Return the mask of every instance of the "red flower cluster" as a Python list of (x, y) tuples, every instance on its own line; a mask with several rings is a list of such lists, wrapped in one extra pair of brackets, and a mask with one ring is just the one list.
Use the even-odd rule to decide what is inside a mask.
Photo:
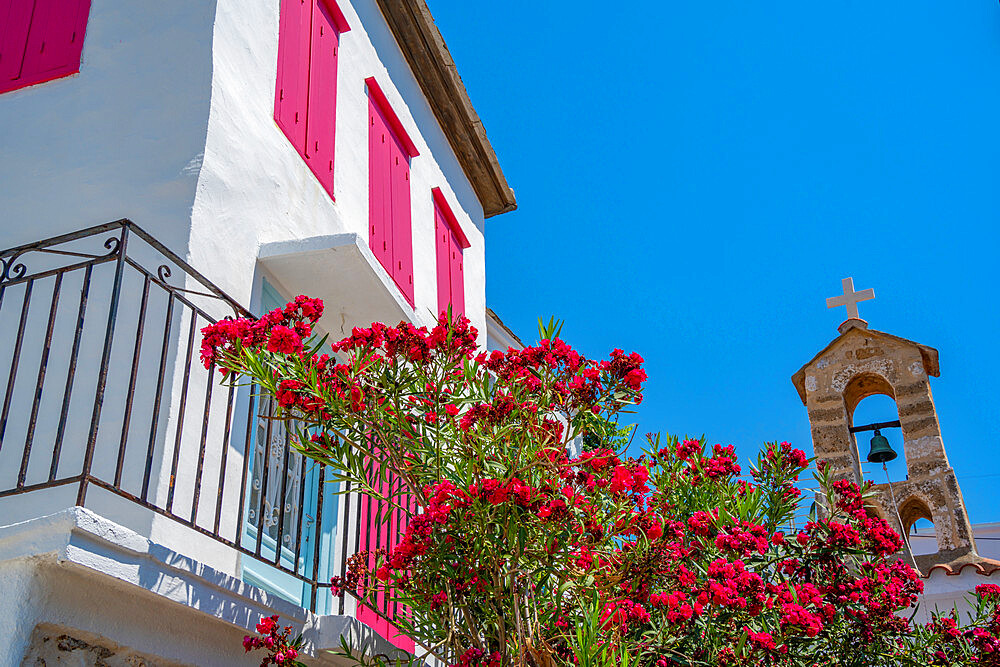
[(243, 638), (243, 645), (246, 652), (261, 649), (265, 649), (266, 653), (259, 666), (277, 665), (287, 667), (303, 667), (297, 659), (301, 642), (300, 638), (290, 639), (291, 627), (287, 626), (280, 630), (277, 622), (279, 617), (275, 616), (265, 617), (256, 625), (258, 636), (248, 635)]
[(736, 463), (737, 459), (733, 445), (730, 445), (724, 448), (718, 444), (713, 447), (713, 456), (702, 460), (701, 464), (705, 475), (710, 478), (729, 477), (738, 476), (741, 471), (740, 466)]
[(362, 590), (368, 571), (369, 554), (366, 552), (359, 552), (348, 558), (346, 565), (344, 576), (333, 576), (331, 579), (331, 594), (339, 597), (348, 591), (355, 592)]
[[(439, 358), (459, 368), (451, 373), (451, 381), (461, 381), (461, 360), (470, 358), (476, 347), (477, 331), (464, 316), (453, 321), (443, 312), (432, 331), (406, 323), (391, 328), (377, 322), (370, 328), (355, 328), (349, 337), (332, 346), (332, 352), (348, 355), (348, 363), (335, 363), (329, 355), (306, 354), (307, 340), (323, 311), (322, 301), (301, 296), (284, 308), (275, 310), (255, 321), (246, 319), (224, 320), (203, 329), (202, 358), (206, 366), (218, 365), (224, 373), (243, 374), (248, 372), (241, 354), (271, 355), (272, 361), (279, 361), (277, 376), (261, 377), (263, 387), (276, 383), (272, 390), (285, 416), (327, 422), (335, 412), (364, 413), (384, 401), (382, 396), (372, 394), (377, 365), (403, 362), (423, 365)], [(437, 394), (434, 399), (415, 395), (408, 398), (424, 409), (423, 420), (435, 425), (441, 417), (455, 418), (459, 411), (455, 405), (438, 405), (452, 389), (427, 386), (426, 395)], [(321, 449), (326, 441), (318, 436), (313, 442)], [(400, 415), (409, 422), (416, 421), (417, 415)]]
[[(863, 490), (855, 484), (846, 480), (837, 480), (830, 485), (837, 494), (837, 509), (845, 513), (854, 521), (857, 528), (828, 528), (831, 532), (831, 539), (838, 540), (844, 545), (853, 543), (854, 547), (859, 542), (866, 550), (870, 550), (880, 557), (887, 557), (899, 551), (903, 545), (902, 538), (882, 519), (868, 515), (864, 508), (863, 499)], [(852, 532), (857, 532), (857, 543)]]
[(611, 361), (602, 362), (601, 368), (606, 371), (613, 377), (621, 380), (632, 389), (639, 390), (647, 378), (647, 374), (641, 367), (644, 361), (642, 357), (634, 352), (628, 355), (618, 348), (611, 352)]
[(464, 432), (472, 429), (477, 423), (484, 422), (491, 428), (496, 428), (502, 426), (511, 418), (523, 418), (526, 414), (534, 416), (537, 412), (537, 408), (533, 408), (533, 404), (528, 401), (520, 403), (508, 394), (501, 394), (496, 396), (494, 401), (481, 403), (472, 406), (465, 412), (460, 421), (460, 427)]
[[(477, 357), (477, 362), (482, 364), (509, 386), (522, 386), (532, 392), (542, 391), (553, 398), (555, 403), (571, 412), (587, 409), (596, 413), (603, 407), (613, 413), (619, 410), (620, 406), (601, 400), (617, 388), (626, 388), (633, 392), (640, 392), (647, 375), (641, 368), (642, 357), (635, 353), (627, 356), (620, 350), (613, 350), (610, 361), (597, 362), (586, 359), (561, 340), (541, 340), (537, 346), (520, 349), (510, 349), (505, 353), (497, 350), (490, 354), (482, 353)], [(641, 395), (637, 393), (632, 397), (636, 403), (641, 402)], [(542, 380), (547, 375), (548, 383)]]
[(483, 650), (476, 648), (470, 648), (461, 655), (458, 663), (452, 667), (502, 667), (501, 655), (497, 650), (488, 655)]
[(425, 327), (416, 327), (410, 323), (402, 322), (396, 327), (389, 327), (380, 323), (373, 323), (370, 328), (353, 328), (351, 336), (333, 345), (334, 352), (362, 351), (366, 354), (381, 352), (389, 359), (396, 358), (404, 359), (414, 363), (428, 363), (433, 357), (435, 352), (441, 352), (469, 357), (475, 351), (478, 332), (464, 316), (452, 321), (446, 312), (441, 312), (438, 322), (430, 333)]
[(224, 361), (226, 352), (233, 353), (238, 346), (250, 348), (264, 346), (270, 352), (288, 354), (301, 352), (304, 340), (312, 334), (312, 326), (322, 317), (323, 305), (321, 300), (300, 295), (282, 309), (275, 309), (257, 320), (242, 318), (222, 320), (202, 329), (201, 358), (206, 368)]
[[(771, 634), (766, 632), (754, 632), (748, 628), (744, 628), (752, 652), (761, 651), (768, 653), (773, 651), (777, 648), (774, 640)], [(787, 653), (787, 645), (782, 645), (782, 652)]]
[(623, 634), (628, 632), (630, 622), (638, 624), (644, 624), (650, 621), (650, 615), (643, 606), (628, 599), (621, 599), (607, 603), (602, 611), (601, 620), (602, 625), (609, 626), (616, 626), (617, 630)]
[(724, 526), (715, 538), (715, 545), (721, 552), (730, 551), (741, 556), (749, 556), (753, 554), (762, 554), (766, 552), (770, 541), (768, 531), (762, 526), (745, 521)]
[(649, 489), (646, 483), (649, 478), (649, 471), (644, 465), (630, 466), (617, 465), (615, 466), (609, 489), (612, 493), (637, 494), (643, 494), (648, 493)]

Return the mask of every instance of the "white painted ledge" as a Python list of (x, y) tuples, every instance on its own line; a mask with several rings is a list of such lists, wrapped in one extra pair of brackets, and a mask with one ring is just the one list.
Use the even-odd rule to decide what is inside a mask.
[(389, 652), (396, 649), (371, 628), (353, 617), (334, 615), (317, 615), (265, 591), (168, 549), (85, 508), (73, 507), (54, 514), (0, 527), (0, 563), (18, 560), (53, 561), (97, 578), (108, 577), (139, 587), (172, 602), (178, 603), (246, 630), (251, 630), (262, 616), (280, 615), (282, 622), (302, 631), (308, 653), (315, 656), (327, 649), (340, 649), (342, 635), (355, 650)]
[(418, 325), (434, 326), (434, 314), (417, 312), (410, 306), (392, 278), (374, 255), (365, 240), (354, 232), (264, 244), (257, 255), (261, 263), (288, 294), (323, 298), (326, 311), (318, 326), (335, 338), (346, 337), (354, 327), (368, 327), (376, 320), (392, 326), (403, 320)]

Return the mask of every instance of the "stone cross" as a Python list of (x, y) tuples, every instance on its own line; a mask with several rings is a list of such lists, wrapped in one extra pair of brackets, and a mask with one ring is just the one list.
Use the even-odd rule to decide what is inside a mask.
[(827, 298), (827, 307), (832, 308), (846, 306), (849, 319), (860, 319), (858, 308), (857, 304), (862, 301), (875, 299), (874, 290), (870, 288), (857, 292), (854, 291), (853, 278), (849, 277), (842, 280), (843, 295), (840, 296)]

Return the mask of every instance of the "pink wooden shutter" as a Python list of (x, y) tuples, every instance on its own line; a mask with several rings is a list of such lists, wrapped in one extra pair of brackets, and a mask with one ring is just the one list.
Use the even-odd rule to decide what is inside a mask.
[(439, 206), (435, 203), (434, 209), (435, 223), (435, 246), (437, 277), (438, 312), (446, 311), (451, 299), (450, 270), (451, 265), (450, 258), (451, 239), (452, 235), (448, 224)]
[(390, 155), (391, 137), (385, 118), (374, 101), (369, 100), (369, 216), (370, 246), (375, 256), (390, 275), (393, 276), (392, 265), (391, 191), (390, 182)]
[(450, 248), (449, 258), (450, 262), (450, 296), (454, 317), (465, 313), (464, 276), (464, 265), (463, 248), (457, 236), (453, 231), (449, 233)]
[[(369, 527), (370, 541), (373, 551), (380, 548), (385, 549), (388, 539), (388, 506), (385, 502), (374, 498), (369, 501), (374, 505), (371, 514), (372, 522)], [(388, 623), (382, 616), (375, 615), (369, 623), (378, 633), (384, 636), (387, 635)], [(377, 609), (384, 615), (386, 611), (386, 595), (381, 591), (376, 594), (375, 601)], [(381, 496), (386, 496), (388, 490), (385, 482), (376, 479), (372, 483)], [(375, 471), (380, 471), (382, 465), (377, 463), (375, 467)], [(374, 555), (371, 560), (374, 566)]]
[(312, 6), (317, 0), (281, 0), (279, 27), (278, 61), (274, 116), (277, 123), (299, 153), (305, 157), (306, 140), (310, 38)]
[(411, 217), (411, 210), (408, 157), (399, 141), (393, 135), (390, 150), (391, 191), (392, 257), (393, 264), (391, 272), (397, 284), (410, 305), (414, 305), (413, 264)]
[[(397, 508), (393, 508), (388, 514), (388, 533), (386, 545), (387, 554), (401, 541), (406, 529), (407, 523), (406, 513)], [(386, 622), (384, 636), (396, 647), (412, 653), (415, 648), (415, 642), (407, 636), (400, 634), (400, 630), (391, 622)], [(414, 503), (406, 503), (406, 497), (402, 492), (404, 488), (399, 480), (394, 480), (392, 487), (394, 495), (393, 496), (400, 505), (411, 506), (411, 511), (416, 508)], [(409, 613), (409, 609), (404, 606), (386, 604), (386, 615), (391, 619), (406, 617)]]
[(317, 0), (313, 8), (312, 35), (310, 50), (309, 85), (306, 139), (306, 162), (328, 193), (333, 197), (333, 166), (334, 160), (337, 63), (339, 36), (334, 16), (324, 0)]
[[(370, 571), (374, 571), (376, 549), (383, 548), (388, 554), (400, 540), (406, 526), (405, 513), (378, 499), (362, 495), (360, 502), (360, 517), (358, 551), (369, 551), (368, 564)], [(405, 608), (398, 608), (389, 602), (387, 595), (379, 591), (374, 601), (379, 613), (366, 605), (358, 604), (356, 614), (358, 619), (370, 627), (399, 648), (412, 652), (416, 646), (413, 640), (400, 634), (398, 628), (384, 617), (393, 619), (410, 612)], [(370, 484), (384, 497), (392, 497), (402, 504), (400, 481), (391, 478), (387, 481), (378, 480), (381, 464), (376, 460), (370, 460), (371, 466)], [(416, 509), (415, 503), (411, 503), (411, 509)]]
[(0, 93), (76, 73), (80, 68), (83, 45), (91, 0), (0, 0)]
[(27, 41), (31, 18), (33, 2), (22, 0), (0, 0), (0, 93), (18, 87), (18, 81), (21, 76), (25, 47)]
[(35, 0), (30, 30), (26, 47), (22, 72), (25, 78), (31, 77), (37, 82), (78, 72), (79, 68), (90, 0)]
[(409, 158), (419, 155), (417, 150), (375, 79), (371, 76), (365, 80), (369, 94), (369, 109), (370, 243), (376, 256), (392, 277), (409, 304), (414, 305), (413, 264), (409, 176)]
[(438, 279), (438, 298), (439, 310), (445, 310), (450, 303), (454, 316), (464, 314), (465, 301), (464, 286), (464, 249), (470, 247), (470, 243), (458, 222), (441, 188), (434, 187), (432, 193), (435, 209), (436, 250)]
[[(395, 527), (397, 514), (397, 510), (387, 502), (380, 503), (382, 511), (381, 516), (381, 524), (378, 528), (381, 546), (388, 555), (396, 543), (396, 532)], [(389, 481), (381, 483), (380, 488), (383, 493), (383, 497), (393, 498), (397, 491), (394, 479), (391, 475)], [(389, 601), (389, 595), (383, 594), (379, 596), (379, 604), (382, 611), (389, 619), (393, 618), (393, 608)], [(390, 635), (391, 623), (383, 618), (379, 630), (387, 639)], [(394, 628), (392, 634), (395, 634)]]

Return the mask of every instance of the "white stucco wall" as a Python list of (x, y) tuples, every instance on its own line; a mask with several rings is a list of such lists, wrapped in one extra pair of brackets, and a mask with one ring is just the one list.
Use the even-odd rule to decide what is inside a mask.
[[(187, 256), (191, 212), (207, 130), (211, 88), (215, 1), (177, 0), (173, 2), (92, 0), (79, 74), (0, 96), (0, 248), (7, 248), (124, 217), (133, 218), (180, 256)], [(94, 270), (87, 310), (87, 327), (81, 348), (59, 474), (79, 469), (83, 457), (100, 358), (113, 266), (108, 263)], [(80, 272), (64, 282), (37, 433), (28, 470), (28, 484), (45, 480), (81, 289)], [(8, 488), (19, 467), (25, 420), (29, 412), (52, 285), (51, 279), (35, 285), (8, 429), (0, 459), (3, 487)], [(126, 390), (130, 351), (141, 281), (126, 281), (124, 291), (133, 298), (124, 299), (118, 318), (124, 325), (117, 335), (100, 436), (110, 446)], [(74, 501), (75, 489), (65, 487), (22, 497), (8, 497), (2, 500), (4, 524), (47, 513)], [(10, 350), (24, 284), (8, 288), (2, 312), (4, 349)], [(120, 504), (116, 519), (148, 534), (152, 519), (150, 513)], [(142, 381), (136, 388), (135, 421), (149, 419), (152, 385)], [(163, 432), (170, 417), (172, 390), (169, 379), (159, 431)], [(94, 466), (102, 468), (115, 456), (99, 447)], [(151, 359), (141, 367), (141, 378), (156, 378), (156, 363)], [(38, 254), (23, 257), (29, 272), (38, 268)], [(143, 463), (131, 458), (126, 463), (132, 478)], [(5, 381), (11, 358), (6, 353), (3, 360)]]
[(978, 553), (982, 556), (1000, 561), (1000, 522), (976, 524), (972, 526)]
[(0, 96), (0, 249), (124, 217), (132, 217), (181, 255), (186, 253), (190, 214), (207, 127), (212, 75), (214, 0), (132, 1), (92, 0), (79, 74)]
[(1000, 585), (1000, 572), (987, 576), (980, 575), (972, 567), (967, 567), (958, 574), (950, 575), (939, 570), (932, 572), (930, 576), (924, 580), (924, 591), (918, 602), (918, 607), (914, 622), (925, 623), (930, 620), (932, 612), (945, 614), (956, 608), (963, 618), (970, 610), (970, 601), (973, 597), (975, 587), (982, 584)]

